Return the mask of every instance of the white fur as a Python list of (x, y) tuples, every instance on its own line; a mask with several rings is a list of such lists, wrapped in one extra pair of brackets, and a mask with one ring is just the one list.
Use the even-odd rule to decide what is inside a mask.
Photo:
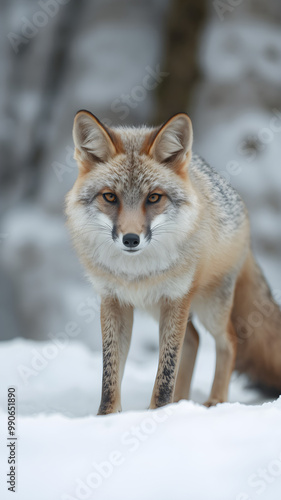
[[(113, 275), (111, 279), (90, 276), (90, 279), (98, 293), (102, 295), (115, 295), (121, 302), (133, 304), (137, 308), (148, 309), (158, 304), (162, 295), (175, 299), (183, 296), (191, 287), (196, 266), (195, 249), (199, 243), (190, 235), (187, 239), (188, 234), (192, 231), (194, 223), (194, 209), (186, 205), (173, 220), (169, 220), (168, 215), (162, 214), (156, 217), (152, 225), (152, 239), (149, 243), (142, 238), (140, 251), (132, 254), (124, 251), (124, 246), (120, 241), (114, 242), (111, 235), (112, 222), (105, 214), (97, 212), (91, 223), (86, 221), (82, 206), (76, 214), (75, 221), (76, 230), (80, 230), (80, 244), (84, 254), (93, 261), (93, 264), (98, 264)], [(185, 258), (190, 254), (190, 265), (187, 271), (176, 277), (167, 277), (159, 283), (149, 286), (146, 279), (152, 276), (156, 276), (171, 269), (184, 254)], [(160, 223), (167, 230), (163, 232), (157, 234), (157, 227)], [(153, 235), (154, 228), (157, 236)]]
[[(180, 141), (178, 136), (176, 135), (175, 130), (167, 130), (167, 131), (163, 133), (163, 137), (161, 138), (161, 142), (159, 146), (159, 147), (163, 148), (161, 152), (163, 160), (178, 152), (183, 150), (183, 146)], [(164, 147), (162, 147), (162, 144), (164, 144)]]
[(75, 124), (73, 130), (73, 136), (75, 147), (79, 149), (84, 154), (91, 153), (93, 154), (102, 160), (105, 161), (113, 151), (114, 148), (107, 134), (95, 121), (92, 117), (82, 112), (75, 118)]
[(108, 143), (104, 135), (99, 128), (95, 128), (93, 127), (89, 130), (87, 138), (83, 143), (83, 147), (100, 158), (105, 160), (108, 154)]
[(184, 154), (191, 149), (193, 136), (192, 131), (192, 127), (191, 123), (189, 119), (186, 115), (180, 115), (167, 124), (159, 134), (155, 141), (153, 149), (159, 161), (164, 161), (173, 155), (181, 152)]
[(151, 308), (155, 315), (155, 308), (159, 303), (161, 297), (165, 296), (174, 299), (184, 296), (189, 290), (193, 282), (195, 267), (195, 263), (193, 263), (189, 270), (176, 279), (172, 278), (167, 278), (163, 284), (157, 284), (150, 286), (148, 286), (147, 282), (129, 283), (125, 284), (111, 281), (91, 276), (90, 279), (97, 291), (101, 294), (116, 296), (121, 303), (127, 303), (131, 304), (135, 307), (151, 312)]
[[(104, 214), (97, 213), (95, 219), (97, 226), (97, 232), (85, 231), (85, 238), (82, 233), (81, 236), (87, 245), (92, 256), (93, 261), (101, 265), (114, 274), (119, 275), (124, 275), (130, 282), (141, 276), (146, 276), (167, 270), (180, 259), (184, 243), (188, 234), (193, 227), (193, 216), (191, 207), (186, 207), (179, 212), (176, 219), (169, 221), (168, 216), (163, 214), (157, 217), (154, 222), (155, 234), (152, 231), (152, 240), (149, 242), (145, 241), (143, 234), (140, 250), (135, 253), (125, 252), (126, 247), (121, 242), (119, 238), (117, 242), (110, 241), (110, 245), (105, 244), (111, 236), (112, 223), (107, 233), (106, 228), (98, 235), (98, 229), (105, 219), (107, 224), (111, 224)], [(156, 226), (160, 221), (162, 225), (160, 233), (158, 235)], [(179, 229), (177, 232), (177, 224), (179, 224)], [(186, 234), (182, 233), (186, 228)], [(104, 245), (101, 244), (104, 239)]]

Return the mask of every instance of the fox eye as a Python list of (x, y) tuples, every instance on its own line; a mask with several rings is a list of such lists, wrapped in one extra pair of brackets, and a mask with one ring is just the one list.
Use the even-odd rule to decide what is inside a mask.
[(108, 192), (110, 193), (105, 193), (102, 195), (105, 200), (110, 203), (116, 203), (117, 201), (117, 196), (115, 194)]
[(157, 193), (154, 193), (150, 195), (147, 200), (149, 204), (150, 202), (151, 204), (159, 202), (162, 197), (163, 196)]

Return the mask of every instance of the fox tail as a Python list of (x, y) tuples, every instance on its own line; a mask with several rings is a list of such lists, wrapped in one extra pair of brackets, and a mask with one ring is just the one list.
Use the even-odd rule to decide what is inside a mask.
[(276, 390), (281, 394), (281, 312), (271, 293), (270, 289), (259, 266), (250, 252), (241, 271), (236, 285), (232, 315), (232, 321), (236, 331), (237, 337), (237, 355), (235, 368), (240, 372), (247, 373), (253, 381), (269, 388)]

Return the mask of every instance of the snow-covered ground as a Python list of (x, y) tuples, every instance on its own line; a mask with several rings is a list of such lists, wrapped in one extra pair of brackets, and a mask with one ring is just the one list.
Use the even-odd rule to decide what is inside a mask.
[(201, 500), (254, 500), (260, 498), (279, 500), (281, 488), (281, 399), (267, 403), (264, 395), (249, 385), (246, 377), (233, 374), (230, 390), (230, 402), (207, 410), (201, 403), (207, 398), (214, 370), (214, 346), (212, 338), (200, 328), (201, 344), (191, 394), (192, 401), (185, 401), (154, 411), (147, 411), (157, 366), (157, 353), (153, 347), (157, 336), (157, 324), (137, 312), (131, 349), (124, 377), (122, 391), (123, 413), (105, 417), (96, 417), (101, 387), (101, 353), (92, 351), (79, 341), (80, 328), (73, 323), (57, 338), (46, 342), (18, 339), (1, 343), (0, 352), (1, 379), (0, 400), (1, 441), (0, 458), (1, 477), (0, 498), (6, 500), (10, 498), (5, 477), (8, 471), (7, 424), (7, 386), (16, 386), (17, 396), (17, 466), (17, 499), (22, 500), (145, 499), (158, 500), (182, 499)]

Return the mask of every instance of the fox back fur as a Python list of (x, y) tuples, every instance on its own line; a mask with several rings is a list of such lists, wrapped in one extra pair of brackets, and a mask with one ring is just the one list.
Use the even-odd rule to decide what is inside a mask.
[(202, 158), (192, 153), (192, 123), (185, 113), (177, 114), (162, 126), (155, 128), (108, 128), (89, 112), (80, 110), (75, 117), (73, 132), (76, 159), (79, 167), (79, 175), (66, 200), (66, 212), (75, 247), (97, 292), (101, 295), (101, 321), (103, 341), (103, 379), (100, 415), (121, 410), (120, 392), (122, 376), (130, 342), (135, 307), (146, 310), (159, 320), (160, 343), (158, 369), (150, 406), (154, 408), (188, 396), (199, 340), (198, 334), (192, 322), (192, 315), (196, 314), (201, 322), (216, 339), (216, 369), (211, 394), (205, 405), (210, 406), (226, 400), (231, 373), (234, 368), (247, 373), (256, 381), (281, 391), (281, 313), (251, 252), (249, 222), (245, 206), (238, 193), (212, 168)]

